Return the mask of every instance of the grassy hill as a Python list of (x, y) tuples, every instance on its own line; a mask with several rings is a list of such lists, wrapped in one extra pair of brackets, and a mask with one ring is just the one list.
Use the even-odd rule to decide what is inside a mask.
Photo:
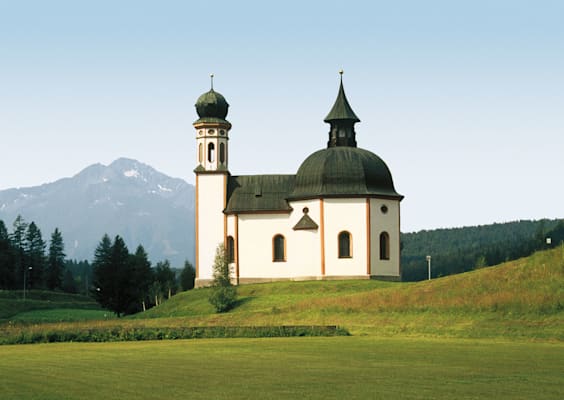
[(31, 323), (61, 321), (73, 321), (91, 319), (97, 319), (103, 317), (104, 311), (100, 309), (99, 305), (90, 298), (86, 296), (57, 292), (33, 290), (26, 293), (26, 299), (23, 300), (23, 291), (8, 291), (0, 290), (0, 324), (8, 322), (20, 322)]
[(474, 337), (499, 335), (564, 338), (564, 247), (536, 253), (529, 257), (495, 266), (447, 277), (415, 283), (400, 283), (373, 281), (335, 281), (285, 282), (239, 286), (239, 305), (227, 314), (216, 315), (207, 301), (209, 288), (181, 293), (159, 306), (132, 318), (166, 320), (179, 319), (191, 325), (273, 325), (312, 324), (345, 326), (354, 334), (383, 334), (446, 335)]
[[(488, 337), (521, 338), (564, 341), (564, 246), (554, 249), (536, 253), (530, 257), (457, 275), (414, 283), (388, 282), (363, 280), (340, 281), (281, 282), (240, 286), (238, 305), (228, 313), (216, 314), (208, 301), (210, 289), (206, 288), (181, 293), (147, 312), (120, 319), (91, 321), (27, 326), (26, 330), (155, 329), (159, 328), (267, 326), (296, 325), (334, 325), (343, 327), (354, 335), (449, 337), (479, 338)], [(9, 328), (4, 327), (5, 334), (14, 334)]]

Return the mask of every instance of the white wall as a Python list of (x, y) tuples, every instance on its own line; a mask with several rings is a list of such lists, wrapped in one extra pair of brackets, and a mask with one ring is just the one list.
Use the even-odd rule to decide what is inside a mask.
[[(325, 274), (328, 276), (336, 276), (340, 275), (351, 276), (367, 275), (367, 214), (366, 199), (362, 198), (356, 199), (324, 199), (325, 229)], [(347, 231), (351, 234), (352, 242), (352, 258), (338, 258), (338, 234), (343, 231)]]
[[(400, 202), (397, 200), (375, 199), (370, 199), (371, 233), (371, 275), (384, 276), (399, 276), (400, 272), (400, 212)], [(388, 232), (390, 240), (390, 256), (389, 260), (380, 260), (380, 245), (379, 241), (381, 232)], [(384, 214), (380, 209), (385, 205), (388, 211)]]
[(212, 279), (213, 273), (213, 264), (217, 245), (224, 242), (224, 217), (223, 210), (225, 206), (225, 174), (199, 174), (197, 177), (197, 197), (198, 217), (197, 226), (197, 253), (198, 275), (198, 279)]
[[(303, 207), (309, 207), (309, 216), (320, 225), (319, 210), (319, 200), (295, 202), (291, 204), (294, 210), (289, 214), (240, 214), (238, 224), (239, 250), (239, 278), (289, 278), (317, 276), (321, 275), (321, 258), (319, 230), (302, 230), (296, 231), (292, 229), (303, 216)], [(278, 234), (284, 235), (286, 242), (286, 262), (273, 262), (273, 237)], [(227, 232), (231, 232), (231, 223)]]

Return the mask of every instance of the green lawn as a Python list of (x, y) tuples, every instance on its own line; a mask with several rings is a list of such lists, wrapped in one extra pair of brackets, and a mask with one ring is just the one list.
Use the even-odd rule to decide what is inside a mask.
[(564, 399), (564, 345), (560, 343), (538, 343), (519, 341), (444, 339), (357, 337), (330, 338), (228, 339), (88, 344), (68, 343), (63, 344), (0, 346), (0, 386), (2, 399), (176, 399), (368, 399), (387, 398), (410, 399), (475, 399), (479, 398), (512, 399)]
[(84, 309), (65, 308), (61, 309), (54, 308), (56, 309), (35, 310), (23, 312), (17, 314), (11, 318), (11, 322), (36, 323), (67, 322), (98, 320), (111, 319), (116, 318), (114, 314), (106, 310)]

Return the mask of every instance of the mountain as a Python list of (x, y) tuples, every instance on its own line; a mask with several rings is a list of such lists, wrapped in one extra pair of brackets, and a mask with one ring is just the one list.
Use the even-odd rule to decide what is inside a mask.
[(96, 248), (105, 232), (112, 238), (116, 235), (122, 236), (132, 253), (139, 243), (143, 245), (153, 263), (167, 258), (173, 267), (182, 268), (185, 259), (194, 261), (194, 187), (182, 180), (164, 175), (147, 165), (132, 159), (120, 158), (107, 166), (100, 164), (91, 165), (72, 177), (35, 187), (11, 189), (0, 191), (0, 220), (4, 221), (9, 230), (18, 213), (28, 222), (35, 221), (47, 242), (56, 227), (62, 232), (65, 244), (65, 251), (69, 259), (92, 260)]

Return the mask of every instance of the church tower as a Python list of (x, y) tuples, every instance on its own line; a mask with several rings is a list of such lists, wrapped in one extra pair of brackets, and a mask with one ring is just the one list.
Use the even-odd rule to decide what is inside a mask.
[(226, 232), (226, 221), (223, 212), (226, 206), (226, 196), (228, 173), (228, 137), (231, 125), (226, 119), (229, 105), (223, 96), (213, 89), (213, 74), (211, 89), (199, 97), (195, 105), (199, 119), (193, 123), (196, 133), (196, 151), (197, 165), (194, 171), (196, 176), (196, 286), (202, 286), (210, 282), (213, 277), (213, 264), (217, 245), (225, 242)]

